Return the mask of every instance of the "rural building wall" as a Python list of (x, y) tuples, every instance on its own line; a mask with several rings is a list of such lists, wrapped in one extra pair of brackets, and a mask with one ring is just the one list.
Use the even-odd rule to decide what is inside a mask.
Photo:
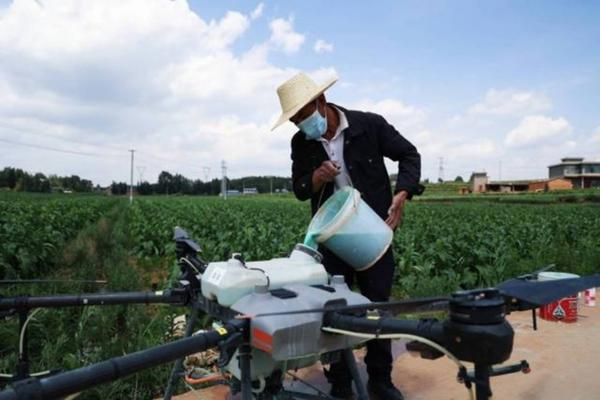
[(556, 179), (548, 181), (547, 186), (547, 190), (551, 191), (556, 190), (568, 190), (573, 189), (573, 185), (571, 181), (567, 179)]
[(472, 191), (475, 193), (479, 193), (486, 192), (486, 185), (488, 181), (486, 176), (474, 176), (473, 179), (473, 186)]
[(549, 182), (545, 181), (540, 181), (538, 182), (533, 182), (529, 184), (528, 191), (531, 192), (536, 192), (545, 191), (548, 189), (547, 184)]
[(560, 190), (568, 190), (573, 189), (573, 185), (571, 180), (562, 178), (555, 178), (557, 179), (552, 179), (540, 181), (533, 182), (529, 183), (528, 191), (533, 192), (547, 191)]

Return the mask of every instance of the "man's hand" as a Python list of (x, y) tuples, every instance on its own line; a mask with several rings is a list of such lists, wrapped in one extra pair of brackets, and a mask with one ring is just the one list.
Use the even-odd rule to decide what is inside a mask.
[(335, 177), (340, 174), (340, 165), (335, 161), (327, 160), (322, 163), (320, 167), (315, 170), (312, 176), (312, 184), (313, 192), (318, 192), (325, 183), (333, 181)]
[(392, 200), (392, 204), (388, 211), (388, 217), (385, 221), (388, 226), (394, 231), (402, 219), (403, 212), (403, 208), (408, 195), (408, 191), (400, 191), (394, 196)]

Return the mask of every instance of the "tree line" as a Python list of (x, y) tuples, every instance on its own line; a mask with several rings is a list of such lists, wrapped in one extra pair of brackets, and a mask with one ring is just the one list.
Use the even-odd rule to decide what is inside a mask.
[[(206, 182), (199, 179), (190, 179), (180, 174), (172, 174), (166, 171), (162, 171), (159, 175), (156, 183), (152, 183), (145, 181), (139, 183), (134, 187), (138, 195), (165, 195), (174, 194), (197, 195), (218, 195), (221, 191), (221, 180), (215, 179)], [(291, 179), (286, 177), (252, 176), (234, 179), (227, 179), (227, 189), (241, 192), (245, 189), (255, 188), (258, 193), (265, 193), (283, 191), (291, 191)], [(112, 194), (120, 195), (127, 194), (130, 186), (125, 182), (112, 182), (111, 189)]]
[(66, 176), (63, 177), (55, 175), (46, 175), (40, 172), (32, 174), (17, 168), (7, 167), (0, 171), (0, 189), (8, 189), (13, 191), (34, 192), (46, 193), (55, 191), (91, 192), (94, 188), (93, 184), (91, 180), (83, 179), (76, 175)]
[[(0, 173), (0, 189), (23, 192), (38, 192), (42, 193), (72, 191), (82, 193), (110, 189), (111, 194), (124, 195), (129, 192), (129, 184), (125, 182), (112, 182), (109, 188), (103, 188), (98, 185), (94, 185), (91, 180), (83, 179), (76, 175), (68, 176), (46, 175), (42, 173), (30, 173), (21, 169), (6, 166)], [(188, 195), (218, 195), (221, 191), (221, 180), (215, 179), (205, 182), (198, 179), (190, 179), (178, 173), (173, 174), (167, 171), (161, 171), (155, 184), (147, 181), (140, 182), (133, 187), (139, 195), (183, 194)], [(245, 189), (254, 188), (259, 193), (265, 193), (281, 191), (291, 191), (291, 179), (286, 177), (253, 176), (235, 179), (227, 179), (227, 189), (241, 192)]]

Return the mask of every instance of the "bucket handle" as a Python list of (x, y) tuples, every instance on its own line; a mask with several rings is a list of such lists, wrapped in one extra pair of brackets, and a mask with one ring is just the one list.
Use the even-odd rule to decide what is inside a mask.
[[(336, 182), (332, 181), (331, 182), (327, 182), (324, 184), (322, 186), (317, 204), (317, 209), (319, 209), (322, 204), (321, 202), (324, 191), (325, 188), (327, 184), (332, 183), (335, 187), (335, 183)], [(356, 189), (355, 188), (350, 177), (347, 173), (343, 173), (347, 178), (350, 187), (354, 189)], [(353, 196), (353, 207), (355, 210), (358, 206), (358, 201), (356, 200), (356, 196)]]

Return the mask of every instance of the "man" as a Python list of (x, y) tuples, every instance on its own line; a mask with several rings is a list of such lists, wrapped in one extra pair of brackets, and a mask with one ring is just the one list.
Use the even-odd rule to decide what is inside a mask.
[[(273, 129), (288, 120), (294, 123), (300, 130), (292, 137), (291, 146), (293, 192), (299, 200), (311, 199), (312, 213), (315, 214), (321, 204), (337, 190), (349, 184), (361, 192), (362, 199), (393, 229), (397, 227), (401, 219), (405, 201), (423, 192), (423, 187), (419, 184), (420, 174), (420, 156), (415, 147), (398, 133), (384, 118), (376, 114), (349, 110), (327, 102), (324, 93), (338, 79), (331, 79), (320, 87), (302, 72), (282, 84), (277, 90), (282, 109), (282, 114)], [(350, 287), (356, 280), (362, 294), (372, 301), (387, 301), (390, 295), (395, 264), (391, 247), (374, 265), (365, 271), (357, 272), (327, 249), (321, 247), (324, 265), (330, 275), (344, 275), (346, 282)], [(392, 384), (391, 375), (392, 365), (391, 344), (389, 340), (372, 340), (367, 343), (367, 353), (365, 360), (369, 377), (368, 387), (370, 392), (383, 400), (403, 400), (401, 392)], [(345, 398), (352, 396), (351, 376), (344, 362), (332, 363), (326, 374), (331, 386), (331, 396)], [(393, 197), (388, 173), (384, 163), (384, 156), (398, 162), (398, 175)]]

